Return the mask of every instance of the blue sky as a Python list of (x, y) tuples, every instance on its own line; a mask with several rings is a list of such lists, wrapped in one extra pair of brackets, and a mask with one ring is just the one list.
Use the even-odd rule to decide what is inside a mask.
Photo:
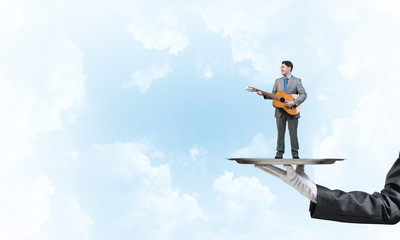
[(346, 161), (329, 166), (310, 166), (305, 170), (315, 182), (331, 188), (372, 192), (382, 190), (385, 175), (398, 154), (399, 130), (395, 128), (399, 114), (397, 100), (399, 83), (397, 73), (400, 34), (396, 24), (400, 19), (399, 3), (393, 0), (343, 1), (328, 2), (314, 1), (239, 0), (235, 1), (84, 1), (68, 0), (46, 1), (0, 0), (0, 108), (1, 114), (0, 239), (277, 239), (331, 239), (357, 237), (365, 239), (394, 239), (399, 233), (398, 227), (346, 224), (310, 219), (308, 211), (308, 200), (280, 181), (252, 167), (227, 161), (226, 157), (274, 157), (276, 134), (272, 103), (244, 90), (249, 85), (270, 91), (276, 78), (280, 77), (280, 62), (289, 59), (294, 63), (293, 75), (300, 77), (309, 96), (303, 106), (299, 126), (300, 157), (345, 157)]

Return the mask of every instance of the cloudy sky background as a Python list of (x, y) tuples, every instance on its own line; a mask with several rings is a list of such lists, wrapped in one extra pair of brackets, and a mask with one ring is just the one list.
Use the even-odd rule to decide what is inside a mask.
[(399, 153), (400, 130), (396, 128), (400, 114), (398, 105), (400, 37), (397, 24), (400, 20), (400, 5), (395, 0), (341, 1), (336, 2), (275, 0), (197, 1), (112, 1), (42, 0), (38, 1), (0, 0), (0, 158), (0, 239), (299, 239), (331, 239), (356, 237), (366, 239), (397, 239), (400, 232), (399, 226), (382, 226), (347, 224), (310, 219), (308, 211), (308, 200), (280, 181), (252, 167), (226, 161), (225, 157), (274, 157), (276, 129), (272, 103), (244, 90), (246, 84), (270, 91), (276, 78), (280, 76), (279, 66), (282, 60), (290, 59), (294, 64), (293, 75), (300, 77), (308, 94), (299, 124), (300, 157), (346, 157), (346, 161), (327, 166), (310, 166), (305, 170), (316, 183), (345, 190), (381, 191), (386, 173)]

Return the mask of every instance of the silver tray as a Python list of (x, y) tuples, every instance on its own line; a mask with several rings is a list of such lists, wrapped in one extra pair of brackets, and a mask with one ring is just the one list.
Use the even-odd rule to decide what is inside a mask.
[(240, 164), (250, 164), (271, 165), (282, 165), (287, 164), (300, 165), (321, 164), (333, 164), (337, 161), (342, 161), (346, 159), (341, 158), (318, 158), (314, 159), (312, 158), (294, 159), (289, 158), (291, 159), (283, 158), (285, 159), (264, 158), (227, 158), (227, 160), (233, 160)]

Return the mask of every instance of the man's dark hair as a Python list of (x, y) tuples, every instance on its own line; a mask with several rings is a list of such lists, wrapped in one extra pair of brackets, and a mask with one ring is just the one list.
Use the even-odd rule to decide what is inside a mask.
[(291, 67), (291, 73), (293, 70), (293, 65), (291, 61), (286, 60), (281, 63), (284, 64), (288, 67)]

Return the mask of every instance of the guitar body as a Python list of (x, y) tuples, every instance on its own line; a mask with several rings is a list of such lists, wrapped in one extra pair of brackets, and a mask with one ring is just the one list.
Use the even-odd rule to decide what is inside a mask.
[(298, 95), (296, 94), (286, 94), (286, 93), (282, 91), (279, 91), (275, 93), (275, 96), (279, 97), (280, 99), (281, 100), (273, 99), (273, 106), (277, 108), (281, 108), (291, 115), (295, 115), (300, 112), (301, 106), (301, 104), (298, 106), (290, 108), (286, 106), (285, 107), (285, 102), (287, 102), (292, 101), (298, 97)]
[(263, 91), (259, 89), (253, 87), (247, 86), (245, 91), (252, 92), (256, 92), (260, 91), (264, 94), (263, 95), (273, 100), (273, 106), (276, 108), (281, 108), (291, 115), (295, 115), (299, 113), (301, 108), (301, 104), (295, 107), (294, 107), (288, 108), (290, 107), (285, 106), (285, 102), (289, 102), (294, 100), (294, 99), (298, 98), (299, 95), (295, 94), (287, 94), (283, 91), (279, 91), (274, 94)]

